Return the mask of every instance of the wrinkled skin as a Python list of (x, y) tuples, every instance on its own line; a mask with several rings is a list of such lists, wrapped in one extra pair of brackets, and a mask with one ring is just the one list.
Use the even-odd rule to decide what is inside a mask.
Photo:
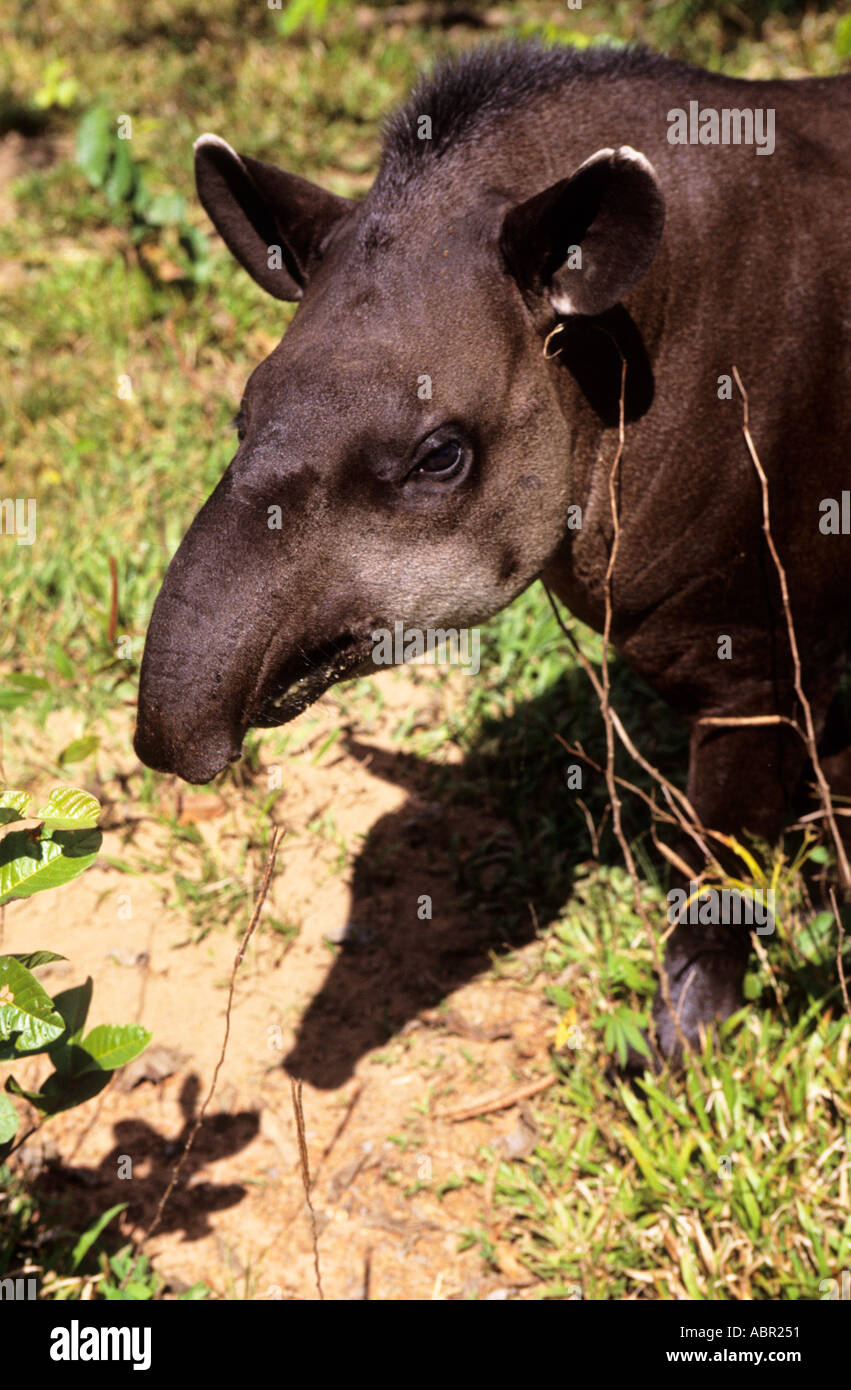
[[(659, 64), (645, 78), (638, 73), (518, 104), (472, 140), (403, 179), (381, 176), (363, 204), (349, 203), (204, 136), (195, 162), (201, 199), (235, 256), (272, 295), (301, 301), (282, 343), (251, 375), (242, 404), (239, 450), (172, 560), (151, 620), (142, 670), (136, 749), (145, 763), (193, 782), (207, 782), (239, 754), (245, 730), (291, 719), (334, 681), (369, 668), (376, 628), (466, 628), (487, 620), (541, 575), (580, 618), (602, 629), (606, 568), (613, 535), (607, 473), (616, 452), (622, 358), (627, 362), (618, 559), (613, 580), (613, 639), (618, 653), (692, 725), (688, 794), (703, 824), (776, 839), (807, 764), (800, 740), (781, 725), (718, 730), (699, 723), (704, 715), (796, 714), (792, 666), (777, 579), (765, 547), (759, 487), (741, 436), (741, 402), (718, 397), (718, 379), (736, 364), (748, 389), (752, 424), (770, 485), (773, 533), (787, 570), (807, 690), (821, 736), (845, 660), (851, 583), (849, 538), (819, 532), (819, 499), (840, 496), (846, 476), (849, 262), (833, 254), (837, 227), (848, 225), (848, 155), (838, 111), (851, 106), (849, 80), (752, 84)], [(678, 927), (668, 944), (665, 969), (686, 1037), (738, 1007), (750, 941), (742, 929)], [(685, 71), (688, 96), (716, 105), (776, 108), (779, 143), (770, 160), (744, 148), (671, 147), (666, 140), (666, 111), (681, 102)], [(656, 1020), (664, 1053), (677, 1055), (676, 1028), (661, 1004)], [(833, 762), (839, 786), (848, 766), (841, 735)], [(582, 245), (582, 270), (565, 265), (566, 246)], [(571, 504), (582, 507), (581, 532), (566, 527)], [(731, 637), (733, 660), (718, 660), (719, 636)]]

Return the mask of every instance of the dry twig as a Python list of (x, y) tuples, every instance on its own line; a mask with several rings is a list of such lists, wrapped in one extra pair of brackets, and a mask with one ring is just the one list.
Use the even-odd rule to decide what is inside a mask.
[(182, 1151), (174, 1167), (168, 1184), (160, 1200), (154, 1217), (138, 1244), (144, 1244), (156, 1229), (178, 1181), (183, 1167), (213, 1096), (225, 1057), (229, 1036), (236, 975), (256, 926), (268, 891), (280, 841), (284, 833), (283, 826), (274, 826), (263, 878), (249, 924), (239, 946), (231, 972), (226, 1010), (225, 1029), (220, 1052), (209, 1089), (197, 1114)]

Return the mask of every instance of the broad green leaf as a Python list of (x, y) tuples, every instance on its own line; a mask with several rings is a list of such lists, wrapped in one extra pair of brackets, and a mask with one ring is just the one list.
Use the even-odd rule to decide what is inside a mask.
[(8, 1143), (14, 1136), (17, 1131), (19, 1122), (18, 1112), (6, 1095), (0, 1094), (0, 1145)]
[(58, 961), (63, 961), (67, 958), (57, 953), (49, 951), (38, 951), (30, 953), (12, 953), (11, 958), (16, 960), (28, 970), (33, 970), (41, 966)]
[(26, 808), (30, 800), (30, 793), (8, 789), (0, 792), (0, 825), (6, 824), (26, 818)]
[(77, 163), (90, 182), (96, 187), (100, 187), (105, 180), (112, 158), (116, 136), (116, 131), (110, 114), (106, 107), (96, 105), (85, 114), (79, 124), (77, 132), (76, 153)]
[(14, 898), (28, 897), (38, 891), (54, 888), (75, 878), (94, 862), (102, 840), (101, 832), (95, 828), (84, 830), (47, 832), (36, 838), (28, 831), (13, 832), (0, 841), (0, 905)]
[[(83, 829), (95, 826), (101, 809), (100, 805), (96, 798), (83, 790), (75, 787), (66, 787), (53, 790), (44, 806), (35, 815), (51, 829)], [(59, 758), (68, 761), (77, 761), (86, 756), (100, 743), (94, 736), (70, 745)], [(69, 759), (67, 755), (74, 747), (79, 748), (87, 744), (86, 751)]]
[[(124, 1065), (139, 1055), (151, 1040), (151, 1033), (140, 1024), (118, 1025), (103, 1024), (96, 1027), (89, 1032), (75, 1051), (84, 1051), (91, 1059), (91, 1065), (103, 1071), (110, 1071)], [(83, 1070), (77, 1064), (75, 1058), (75, 1071)]]
[(80, 1237), (74, 1247), (71, 1259), (71, 1269), (76, 1270), (92, 1245), (97, 1239), (109, 1222), (120, 1212), (126, 1209), (128, 1203), (121, 1203), (115, 1205), (99, 1216), (95, 1221)]
[(0, 1038), (7, 1039), (14, 1033), (19, 1033), (15, 1046), (19, 1051), (44, 1048), (65, 1031), (64, 1020), (54, 1007), (52, 999), (24, 966), (10, 956), (0, 957)]

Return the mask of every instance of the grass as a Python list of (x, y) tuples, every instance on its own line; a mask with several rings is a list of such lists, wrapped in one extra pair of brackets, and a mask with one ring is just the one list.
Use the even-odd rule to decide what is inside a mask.
[(624, 872), (613, 868), (608, 875), (588, 874), (547, 943), (545, 962), (553, 1003), (580, 1019), (579, 1046), (561, 1051), (564, 1083), (537, 1112), (543, 1140), (529, 1161), (500, 1165), (494, 1200), (521, 1257), (544, 1278), (549, 1298), (574, 1285), (584, 1298), (816, 1299), (820, 1280), (837, 1277), (851, 1257), (851, 1220), (848, 1209), (848, 1144), (851, 1122), (845, 1074), (851, 1022), (844, 1014), (835, 975), (835, 942), (826, 922), (806, 937), (781, 934), (771, 962), (783, 984), (781, 1009), (761, 971), (750, 972), (746, 992), (755, 1003), (723, 1027), (723, 1052), (708, 1048), (689, 1065), (679, 1085), (647, 1076), (634, 1088), (606, 1080), (597, 1026), (624, 1001), (638, 1010), (647, 1008), (651, 991), (649, 951), (637, 937)]
[[(213, 930), (234, 930), (245, 914), (244, 872), (265, 857), (273, 797), (260, 769), (286, 759), (291, 730), (249, 737), (245, 765), (224, 778), (246, 800), (251, 828), (237, 856), (222, 857), (163, 805), (162, 780), (115, 756), (113, 734), (134, 701), (145, 625), (168, 558), (233, 452), (229, 424), (248, 373), (276, 342), (291, 311), (267, 300), (210, 237), (211, 277), (206, 285), (181, 277), (169, 229), (151, 233), (142, 258), (132, 249), (127, 216), (88, 184), (72, 158), (77, 123), (96, 101), (133, 119), (132, 149), (154, 193), (182, 193), (191, 225), (209, 234), (191, 187), (191, 141), (205, 128), (351, 196), (364, 192), (376, 167), (381, 122), (422, 64), (478, 39), (476, 30), (384, 22), (380, 5), (366, 15), (332, 2), (325, 19), (288, 34), (283, 14), (246, 0), (93, 0), (85, 7), (59, 0), (49, 7), (15, 6), (0, 59), (0, 128), (26, 139), (12, 216), (0, 222), (0, 255), (6, 306), (0, 392), (7, 408), (0, 444), (4, 495), (38, 498), (38, 541), (31, 549), (0, 538), (2, 729), (6, 762), (24, 782), (47, 772), (118, 783), (158, 821), (163, 861), (140, 858), (126, 830), (124, 870), (158, 874), (196, 942)], [(833, 941), (823, 921), (807, 926), (794, 892), (766, 965), (757, 961), (747, 983), (754, 1010), (727, 1032), (726, 1052), (695, 1059), (681, 1082), (627, 1088), (606, 1079), (605, 1054), (648, 1009), (654, 979), (624, 873), (609, 835), (595, 858), (555, 731), (600, 755), (604, 740), (595, 699), (537, 589), (491, 623), (484, 636), (481, 675), (427, 718), (417, 709), (398, 715), (393, 740), (417, 785), (441, 807), (483, 808), (491, 831), (472, 846), (435, 827), (431, 852), (471, 922), (489, 931), (497, 969), (512, 970), (512, 948), (540, 932), (542, 975), (522, 987), (545, 991), (554, 1019), (573, 1018), (580, 1043), (556, 1054), (561, 1083), (533, 1104), (542, 1140), (530, 1158), (499, 1164), (492, 1201), (500, 1235), (553, 1298), (812, 1298), (849, 1263), (847, 1058), (851, 1028), (837, 993)], [(504, 4), (504, 33), (566, 41), (642, 39), (726, 72), (764, 77), (838, 72), (843, 60), (837, 10), (831, 6), (617, 3), (573, 15), (561, 4)], [(685, 736), (660, 703), (622, 668), (614, 668), (613, 701), (642, 751), (676, 780), (684, 769)], [(386, 846), (345, 842), (329, 812), (307, 829), (324, 847), (329, 871), (346, 873), (356, 855), (367, 876), (400, 872)], [(354, 724), (363, 737), (384, 718), (390, 676), (336, 689), (340, 725)], [(667, 885), (641, 807), (625, 804), (626, 826), (657, 904)], [(591, 777), (582, 793), (597, 824), (605, 806), (605, 787)], [(51, 719), (60, 713), (76, 720), (74, 739), (51, 743)], [(416, 674), (424, 699), (449, 688), (443, 672)], [(463, 1236), (493, 1262), (493, 1237), (484, 1226)], [(266, 922), (281, 951), (299, 930), (290, 922)], [(70, 764), (61, 755), (83, 735), (103, 740)], [(117, 573), (118, 622), (111, 636), (111, 560)], [(46, 689), (24, 690), (14, 673), (45, 678)], [(583, 633), (585, 651), (599, 661), (599, 638)], [(310, 712), (298, 724), (300, 744), (311, 735)], [(313, 750), (316, 762), (334, 752), (327, 738)], [(132, 399), (118, 397), (118, 378), (132, 382)]]

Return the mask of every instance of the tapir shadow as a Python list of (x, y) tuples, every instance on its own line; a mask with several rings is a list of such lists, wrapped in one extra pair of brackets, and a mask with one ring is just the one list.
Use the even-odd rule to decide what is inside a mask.
[[(383, 751), (346, 735), (348, 751), (369, 761), (369, 770), (409, 793), (405, 806), (380, 818), (370, 829), (354, 866), (349, 929), (324, 985), (303, 1016), (294, 1046), (283, 1064), (287, 1071), (321, 1089), (335, 1089), (349, 1079), (360, 1056), (385, 1042), (415, 1016), (490, 967), (493, 958), (525, 944), (560, 912), (570, 895), (575, 867), (592, 856), (590, 835), (579, 796), (598, 826), (607, 803), (604, 778), (584, 768), (582, 791), (569, 787), (568, 769), (577, 762), (559, 742), (578, 743), (599, 763), (606, 754), (600, 710), (582, 671), (573, 671), (555, 686), (507, 716), (488, 719), (461, 763), (437, 765), (410, 755)], [(649, 759), (679, 783), (686, 766), (686, 732), (667, 709), (624, 665), (612, 666), (613, 703)], [(623, 804), (626, 833), (648, 840), (649, 814), (635, 798)], [(620, 862), (618, 847), (609, 833), (602, 834), (598, 851), (602, 862)]]

